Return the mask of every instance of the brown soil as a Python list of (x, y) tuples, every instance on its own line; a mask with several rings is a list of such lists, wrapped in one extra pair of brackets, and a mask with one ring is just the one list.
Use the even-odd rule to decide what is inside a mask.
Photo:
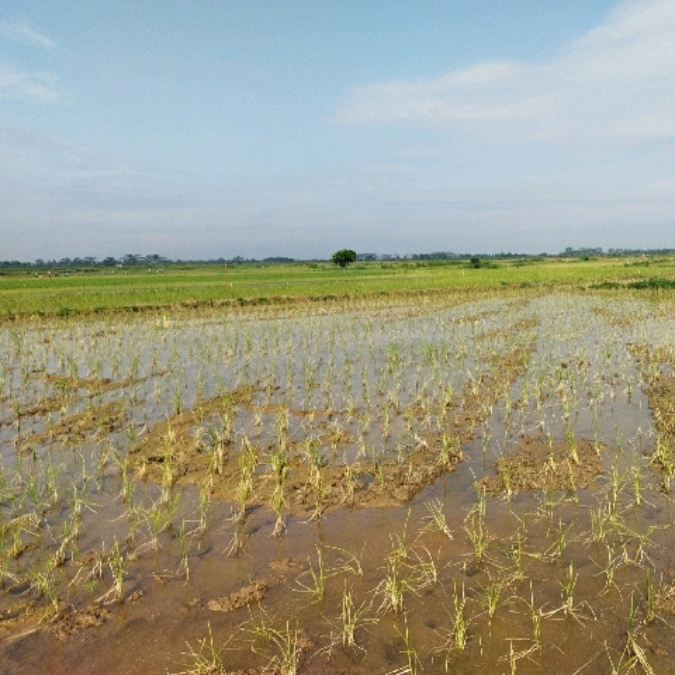
[(4, 608), (0, 609), (0, 627), (7, 628), (16, 625), (25, 624), (26, 620), (45, 611), (31, 600), (22, 598), (12, 602), (7, 603)]
[[(69, 377), (53, 374), (41, 374), (42, 379), (56, 386), (62, 392), (57, 395), (46, 396), (31, 404), (22, 406), (18, 410), (18, 418), (20, 419), (47, 415), (59, 411), (66, 411), (68, 407), (78, 400), (90, 399), (108, 392), (127, 388), (144, 381), (148, 378), (128, 378), (116, 381), (108, 378), (97, 378), (85, 379), (74, 377)], [(15, 423), (16, 419), (13, 416), (0, 424), (0, 426)], [(86, 390), (86, 394), (82, 396), (82, 390)], [(156, 373), (152, 376), (160, 375), (163, 373)]]
[(620, 315), (608, 308), (595, 308), (592, 310), (596, 315), (600, 316), (608, 322), (611, 326), (622, 329), (630, 327), (636, 323), (637, 319), (632, 318)]
[(484, 477), (478, 483), (488, 495), (492, 496), (537, 490), (565, 490), (579, 488), (585, 489), (593, 486), (596, 478), (604, 473), (600, 453), (605, 448), (587, 440), (576, 441), (576, 459), (569, 444), (559, 442), (550, 445), (544, 437), (527, 437), (519, 443), (516, 453), (500, 457), (494, 464), (498, 474)]
[(259, 602), (264, 598), (268, 588), (268, 582), (265, 580), (256, 580), (256, 581), (227, 596), (211, 600), (207, 604), (208, 609), (214, 612), (230, 612), (240, 608), (246, 606)]
[[(156, 423), (149, 431), (131, 450), (129, 457), (131, 467), (141, 476), (160, 482), (164, 479), (164, 462), (172, 462), (172, 469), (175, 482), (186, 483), (198, 483), (201, 477), (208, 474), (212, 458), (200, 442), (195, 433), (198, 426), (207, 416), (215, 413), (223, 415), (240, 406), (249, 406), (256, 389), (250, 386), (246, 386), (232, 392), (200, 400), (194, 409), (187, 410), (175, 415), (167, 421)], [(222, 479), (226, 482), (235, 469), (226, 462)], [(232, 444), (231, 438), (226, 444)]]
[(58, 441), (65, 445), (75, 446), (83, 443), (96, 433), (110, 434), (112, 432), (120, 430), (126, 417), (124, 402), (116, 401), (85, 409), (81, 412), (67, 415), (39, 432), (22, 439), (21, 448), (25, 449), (54, 440)]
[[(664, 483), (663, 487), (667, 492), (673, 469), (673, 449), (675, 449), (675, 376), (667, 372), (672, 368), (673, 355), (659, 350), (651, 350), (645, 345), (631, 345), (629, 349), (636, 360), (646, 383), (644, 390), (648, 397), (655, 425), (659, 435), (659, 444), (650, 461), (650, 466), (664, 477)], [(670, 457), (670, 467), (666, 460)], [(663, 452), (658, 452), (660, 446)]]
[(143, 379), (139, 379), (127, 378), (123, 380), (113, 380), (109, 378), (93, 378), (85, 379), (77, 377), (46, 373), (43, 378), (47, 381), (54, 384), (65, 392), (75, 392), (81, 389), (84, 389), (98, 393), (103, 393), (115, 390), (126, 388), (143, 381)]
[(65, 640), (75, 633), (88, 628), (101, 626), (111, 614), (108, 610), (103, 607), (96, 605), (92, 605), (84, 609), (78, 610), (71, 606), (61, 612), (54, 617), (48, 625), (48, 629), (61, 641)]
[(666, 584), (660, 588), (656, 595), (655, 608), (657, 613), (671, 616), (675, 616), (675, 583)]
[[(523, 371), (534, 348), (532, 343), (519, 344), (504, 355), (494, 357), (486, 372), (467, 383), (456, 402), (448, 405), (443, 432), (428, 433), (417, 437), (417, 445), (401, 463), (392, 459), (375, 463), (363, 460), (349, 465), (310, 466), (303, 452), (305, 442), (289, 440), (286, 447), (288, 470), (282, 484), (284, 506), (292, 513), (312, 513), (316, 519), (327, 509), (343, 506), (368, 507), (389, 507), (405, 503), (444, 473), (451, 472), (462, 458), (461, 444), (472, 440), (476, 430), (487, 418), (493, 405), (508, 392), (514, 381)], [(252, 474), (247, 506), (270, 504), (277, 485), (276, 478), (271, 469), (271, 454), (278, 449), (272, 445), (253, 447), (237, 439), (229, 439), (225, 449), (228, 460), (215, 467), (213, 453), (202, 446), (195, 431), (199, 423), (209, 414), (222, 414), (240, 407), (252, 409), (253, 387), (246, 387), (228, 394), (201, 400), (194, 409), (182, 412), (165, 422), (158, 423), (130, 450), (130, 466), (139, 475), (159, 483), (166, 481), (168, 463), (172, 484), (207, 484), (215, 496), (235, 502), (243, 471), (237, 460), (245, 450), (254, 452), (256, 467)], [(339, 438), (314, 438), (318, 444), (345, 445), (352, 440), (345, 434)], [(423, 411), (412, 408), (406, 412), (420, 417)], [(447, 447), (446, 455), (442, 452), (444, 441)]]

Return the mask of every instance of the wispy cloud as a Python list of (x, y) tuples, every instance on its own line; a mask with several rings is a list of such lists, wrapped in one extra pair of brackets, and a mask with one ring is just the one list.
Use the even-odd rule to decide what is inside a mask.
[(477, 64), (471, 68), (450, 72), (438, 78), (387, 82), (356, 89), (336, 116), (338, 122), (350, 125), (400, 125), (466, 129), (491, 142), (572, 141), (609, 141), (633, 142), (675, 139), (675, 0), (638, 0), (620, 3), (601, 25), (564, 47), (555, 58), (545, 62), (492, 62)]
[(0, 61), (0, 95), (9, 98), (46, 103), (53, 102), (63, 97), (66, 92), (59, 86), (56, 76), (52, 73), (47, 71), (37, 72), (29, 72), (23, 71), (8, 63)]
[[(0, 60), (0, 95), (6, 98), (46, 103), (55, 101), (63, 96), (65, 92), (58, 84), (56, 76), (51, 71), (29, 71), (6, 61)], [(35, 30), (25, 23), (10, 23), (6, 21), (0, 21), (0, 38), (48, 50), (56, 49), (56, 43), (49, 37)]]
[(51, 38), (35, 30), (28, 25), (22, 22), (18, 23), (11, 23), (4, 21), (0, 21), (0, 37), (25, 44), (39, 47), (50, 50), (55, 49), (57, 45)]

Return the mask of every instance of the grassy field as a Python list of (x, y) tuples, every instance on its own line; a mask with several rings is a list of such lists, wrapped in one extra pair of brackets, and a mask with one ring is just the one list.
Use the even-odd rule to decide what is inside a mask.
[(185, 303), (214, 304), (275, 302), (287, 298), (321, 298), (473, 287), (477, 288), (545, 286), (562, 284), (583, 287), (602, 282), (625, 282), (655, 278), (675, 279), (675, 258), (606, 258), (590, 260), (564, 259), (496, 261), (475, 270), (466, 261), (361, 263), (342, 270), (329, 263), (300, 263), (284, 265), (196, 266), (168, 266), (164, 268), (97, 269), (93, 271), (74, 271), (49, 277), (44, 270), (39, 277), (32, 271), (0, 274), (0, 317), (7, 318), (30, 315), (64, 315), (82, 312), (103, 312), (108, 310), (158, 308)]

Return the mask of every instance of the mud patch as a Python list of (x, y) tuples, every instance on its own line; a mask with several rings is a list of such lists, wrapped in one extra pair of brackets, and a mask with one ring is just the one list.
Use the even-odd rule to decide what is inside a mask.
[(209, 472), (222, 473), (224, 461), (229, 453), (233, 440), (230, 436), (223, 436), (219, 442), (223, 453), (219, 462), (215, 464), (216, 454), (202, 442), (197, 431), (204, 419), (213, 414), (223, 415), (232, 414), (240, 406), (249, 404), (256, 390), (251, 386), (246, 386), (234, 391), (209, 398), (200, 399), (193, 409), (182, 411), (166, 421), (155, 424), (131, 449), (129, 455), (130, 466), (140, 477), (159, 482), (166, 480), (167, 474), (167, 466), (171, 463), (171, 474), (175, 482), (182, 478), (185, 483), (196, 483), (201, 476), (208, 475)]
[(298, 575), (307, 568), (307, 564), (301, 561), (291, 558), (286, 558), (279, 560), (274, 560), (269, 563), (269, 567), (275, 578), (279, 578), (279, 580), (283, 580), (290, 574)]
[(57, 388), (65, 393), (73, 393), (79, 390), (87, 390), (99, 394), (120, 389), (124, 389), (139, 383), (143, 382), (146, 378), (126, 378), (122, 380), (115, 380), (108, 378), (95, 378), (85, 379), (73, 376), (65, 376), (54, 374), (44, 374), (45, 381), (55, 385)]
[(663, 350), (651, 350), (645, 345), (632, 345), (628, 348), (636, 360), (646, 383), (643, 389), (648, 397), (650, 407), (658, 434), (655, 450), (650, 459), (650, 465), (662, 478), (661, 489), (666, 492), (670, 492), (670, 483), (675, 471), (675, 377), (672, 373), (673, 363), (673, 355)]
[(263, 599), (270, 588), (280, 583), (286, 582), (289, 575), (298, 576), (307, 568), (307, 564), (293, 558), (286, 558), (279, 560), (271, 561), (269, 565), (271, 575), (267, 578), (255, 580), (250, 584), (226, 596), (210, 600), (207, 604), (208, 609), (214, 612), (228, 613), (243, 607), (258, 603)]
[(26, 619), (32, 616), (40, 613), (41, 609), (32, 601), (28, 599), (21, 599), (12, 603), (6, 603), (5, 607), (0, 610), (0, 627), (7, 628), (19, 624)]
[(663, 614), (671, 616), (675, 616), (675, 583), (669, 583), (671, 584), (666, 584), (659, 589), (656, 595), (655, 603), (655, 609), (658, 614)]
[(498, 474), (484, 477), (477, 483), (489, 495), (513, 494), (537, 490), (566, 490), (578, 488), (587, 489), (594, 486), (596, 478), (604, 473), (600, 454), (607, 447), (584, 440), (577, 441), (572, 445), (561, 442), (550, 444), (543, 437), (527, 437), (518, 445), (516, 453), (500, 457), (494, 464)]
[[(41, 377), (61, 393), (41, 398), (33, 403), (14, 408), (14, 415), (2, 422), (0, 426), (12, 424), (21, 419), (44, 416), (61, 411), (65, 413), (69, 407), (79, 400), (88, 400), (109, 392), (127, 388), (145, 381), (149, 378), (127, 378), (117, 381), (107, 378), (99, 378), (85, 379), (74, 377), (68, 377), (52, 374), (45, 374)], [(153, 373), (152, 377), (160, 376), (165, 373)]]
[(623, 329), (631, 327), (636, 323), (637, 319), (630, 317), (620, 315), (608, 308), (602, 307), (595, 307), (591, 311), (605, 320), (612, 326), (616, 328)]
[[(208, 448), (197, 433), (201, 423), (210, 414), (235, 416), (239, 408), (251, 409), (254, 388), (246, 387), (223, 395), (200, 401), (194, 409), (181, 412), (165, 422), (156, 424), (132, 449), (129, 455), (130, 466), (140, 476), (158, 483), (208, 485), (213, 495), (237, 503), (241, 513), (253, 506), (280, 504), (291, 513), (309, 513), (311, 519), (319, 519), (326, 510), (342, 507), (390, 507), (404, 504), (443, 474), (452, 472), (463, 457), (460, 444), (472, 440), (477, 428), (487, 419), (493, 405), (507, 394), (514, 381), (522, 374), (535, 347), (532, 342), (524, 342), (491, 359), (487, 371), (470, 380), (455, 401), (447, 403), (442, 431), (416, 435), (416, 444), (401, 461), (390, 459), (356, 461), (350, 464), (326, 464), (310, 459), (306, 442), (287, 438), (283, 448), (276, 444), (254, 445), (246, 438), (229, 436), (221, 439), (219, 448)], [(328, 433), (323, 437), (309, 439), (314, 446), (335, 448), (353, 441), (347, 433), (337, 437)], [(413, 407), (401, 413), (419, 418), (425, 411)], [(528, 320), (525, 325), (533, 328), (537, 323)]]
[(56, 440), (67, 446), (74, 446), (82, 444), (93, 435), (98, 434), (108, 435), (112, 432), (120, 430), (126, 418), (124, 403), (117, 401), (85, 409), (81, 412), (65, 416), (39, 433), (33, 434), (23, 439), (21, 447), (24, 449)]
[(264, 597), (268, 589), (268, 582), (265, 580), (256, 580), (251, 584), (227, 596), (211, 600), (207, 604), (208, 609), (214, 612), (221, 612), (225, 613), (234, 611), (239, 608), (260, 602)]
[(67, 609), (61, 612), (52, 620), (48, 626), (48, 630), (59, 640), (64, 641), (71, 637), (74, 633), (89, 628), (102, 626), (111, 614), (108, 610), (101, 606), (93, 605), (83, 610), (78, 610), (71, 606)]

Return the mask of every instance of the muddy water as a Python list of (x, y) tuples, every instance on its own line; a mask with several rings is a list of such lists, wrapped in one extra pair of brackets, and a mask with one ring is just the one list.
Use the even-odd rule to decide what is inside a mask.
[[(173, 323), (167, 317), (131, 323), (78, 323), (3, 333), (1, 529), (0, 673), (123, 673), (210, 672), (391, 673), (524, 673), (671, 672), (675, 650), (669, 601), (674, 575), (670, 500), (647, 460), (664, 434), (654, 426), (642, 371), (628, 347), (639, 343), (662, 354), (655, 366), (666, 371), (673, 344), (669, 314), (644, 302), (562, 296), (503, 298), (425, 307), (347, 308), (343, 315), (234, 315)], [(412, 500), (388, 500), (389, 508), (351, 508), (330, 499), (315, 522), (312, 503), (295, 505), (290, 492), (308, 469), (307, 438), (321, 451), (317, 475), (326, 477), (341, 463), (381, 462), (383, 476), (404, 482), (405, 468), (419, 473), (418, 459), (436, 466), (445, 435), (458, 444), (463, 458), (412, 491)], [(216, 496), (228, 470), (190, 475), (192, 463), (165, 446), (179, 443), (181, 415), (223, 392), (241, 391), (248, 386), (256, 393), (186, 425), (186, 438), (210, 460), (225, 410), (231, 415), (233, 441), (226, 447), (235, 496), (243, 434), (258, 454), (255, 489), (245, 498), (245, 510)], [(510, 489), (482, 495), (475, 481), (499, 474), (499, 458), (517, 455), (524, 441), (541, 452), (543, 473), (550, 461), (575, 467), (574, 448), (587, 443), (598, 448), (601, 469), (587, 489), (572, 478), (564, 489)], [(280, 442), (288, 445), (290, 469), (284, 480), (283, 536), (271, 537), (278, 520), (268, 501), (274, 482), (271, 454)], [(134, 448), (168, 420), (156, 462), (143, 472), (133, 462)], [(508, 353), (523, 344), (532, 344), (524, 369), (509, 370)], [(348, 616), (354, 617), (353, 646), (346, 646)], [(359, 489), (376, 491), (377, 467), (372, 475)], [(105, 406), (118, 401), (122, 410), (112, 417)], [(569, 458), (550, 450), (568, 447)], [(119, 596), (113, 581), (121, 568)]]
[[(6, 672), (175, 672), (181, 663), (191, 663), (180, 655), (211, 631), (216, 644), (230, 643), (222, 658), (230, 669), (263, 665), (280, 653), (279, 646), (255, 637), (254, 630), (265, 623), (283, 630), (288, 619), (303, 627), (302, 639), (310, 646), (299, 672), (388, 672), (407, 665), (406, 649), (415, 649), (427, 672), (444, 672), (447, 659), (452, 672), (484, 672), (508, 661), (513, 642), (519, 672), (547, 672), (553, 662), (561, 672), (574, 672), (588, 661), (590, 672), (606, 672), (608, 654), (616, 656), (624, 647), (631, 609), (630, 590), (637, 605), (646, 582), (642, 565), (628, 564), (617, 570), (615, 585), (605, 593), (598, 563), (604, 564), (602, 546), (588, 546), (573, 523), (588, 514), (584, 495), (580, 495), (580, 505), (566, 503), (557, 507), (552, 521), (537, 514), (542, 504), (532, 497), (506, 505), (489, 501), (485, 524), (495, 539), (489, 559), (475, 567), (471, 549), (462, 535), (463, 511), (446, 513), (454, 541), (436, 532), (423, 532), (425, 510), (420, 499), (408, 509), (343, 511), (328, 515), (319, 526), (291, 520), (286, 537), (279, 542), (269, 537), (274, 521), (263, 513), (251, 515), (245, 556), (234, 558), (224, 555), (227, 529), (214, 513), (213, 536), (204, 538), (203, 553), (194, 553), (190, 582), (172, 576), (178, 561), (162, 554), (136, 565), (125, 586), (128, 594), (144, 591), (142, 597), (111, 608), (111, 614), (100, 627), (84, 628), (63, 640), (47, 629), (7, 642), (3, 662)], [(373, 591), (384, 579), (387, 555), (400, 543), (397, 536), (424, 557), (429, 550), (439, 569), (435, 586), (404, 593), (404, 613), (378, 610), (384, 598)], [(346, 583), (359, 602), (374, 602), (367, 618), (378, 621), (357, 629), (358, 651), (343, 650), (339, 643), (325, 651), (339, 636), (341, 598)], [(328, 578), (324, 601), (314, 603), (303, 587), (311, 583), (305, 566), (318, 563), (316, 547), (322, 547), (326, 568), (344, 566), (344, 554), (329, 547), (338, 546), (361, 556), (363, 575), (343, 571)], [(514, 542), (514, 532), (522, 528), (524, 540), (523, 578), (510, 581), (492, 621), (486, 616), (484, 596), (489, 585), (516, 567), (505, 547)], [(266, 580), (269, 587), (261, 603), (267, 614), (261, 615), (258, 603), (226, 614), (209, 610), (209, 599), (225, 597), (250, 584), (252, 580)], [(449, 648), (458, 587), (465, 596), (468, 642), (463, 650)], [(561, 611), (570, 564), (575, 567), (577, 601), (568, 617)], [(560, 530), (567, 531), (569, 542), (561, 553), (543, 561), (527, 557), (548, 550)], [(534, 644), (531, 614), (527, 604), (533, 600), (541, 616), (541, 647), (526, 656), (521, 655)], [(650, 547), (651, 565), (672, 564), (655, 540)], [(650, 524), (668, 523), (670, 514), (655, 506), (648, 514)], [(657, 672), (667, 672), (668, 661), (655, 653), (649, 657)], [(659, 649), (672, 654), (672, 639), (659, 636)], [(428, 496), (442, 495), (449, 502), (449, 494), (436, 484)], [(647, 635), (663, 633), (663, 626), (656, 623), (646, 629)], [(41, 670), (48, 654), (49, 670)]]

